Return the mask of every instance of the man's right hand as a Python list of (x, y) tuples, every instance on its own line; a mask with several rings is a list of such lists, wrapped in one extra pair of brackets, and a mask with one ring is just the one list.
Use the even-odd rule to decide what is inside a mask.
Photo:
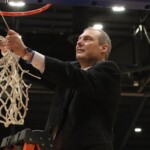
[(7, 37), (6, 35), (7, 44), (6, 44), (9, 49), (13, 51), (11, 52), (13, 52), (17, 55), (21, 57), (23, 57), (25, 55), (26, 51), (26, 49), (25, 51), (26, 47), (23, 41), (22, 40), (21, 36), (16, 32), (13, 30), (8, 30)]

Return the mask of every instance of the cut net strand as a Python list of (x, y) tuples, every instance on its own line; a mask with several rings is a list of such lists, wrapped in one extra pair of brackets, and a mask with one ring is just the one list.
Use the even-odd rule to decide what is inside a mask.
[(4, 124), (5, 127), (7, 127), (11, 124), (16, 125), (23, 125), (24, 123), (24, 119), (27, 113), (28, 108), (28, 104), (29, 98), (28, 91), (31, 86), (31, 84), (28, 85), (24, 82), (23, 77), (25, 73), (26, 73), (36, 78), (40, 79), (40, 78), (29, 73), (29, 71), (23, 70), (19, 63), (18, 62), (18, 56), (13, 53), (10, 51), (8, 51), (6, 55), (0, 59), (0, 123)]

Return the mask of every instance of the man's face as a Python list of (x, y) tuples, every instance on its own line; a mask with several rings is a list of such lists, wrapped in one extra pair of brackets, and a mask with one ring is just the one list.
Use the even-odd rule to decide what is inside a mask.
[(88, 29), (86, 30), (79, 36), (76, 46), (76, 59), (80, 62), (82, 61), (89, 62), (93, 63), (99, 60), (100, 60), (101, 56), (102, 47), (99, 44), (99, 35), (100, 35), (99, 31), (97, 31), (92, 29)]

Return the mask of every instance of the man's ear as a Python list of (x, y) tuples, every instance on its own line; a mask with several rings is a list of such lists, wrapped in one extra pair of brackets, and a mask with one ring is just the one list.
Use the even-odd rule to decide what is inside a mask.
[(100, 48), (101, 52), (100, 50), (101, 54), (103, 54), (107, 53), (109, 47), (108, 44), (102, 44), (101, 46), (100, 44)]

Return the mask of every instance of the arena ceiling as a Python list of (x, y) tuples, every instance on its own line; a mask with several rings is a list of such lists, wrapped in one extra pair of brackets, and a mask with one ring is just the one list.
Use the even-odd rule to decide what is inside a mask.
[[(50, 8), (43, 12), (35, 15), (20, 17), (5, 17), (6, 20), (10, 28), (15, 30), (21, 34), (26, 44), (36, 50), (46, 55), (58, 58), (65, 61), (75, 60), (75, 56), (74, 49), (77, 38), (84, 28), (100, 22), (104, 25), (104, 29), (111, 37), (113, 48), (109, 59), (115, 61), (120, 67), (122, 75), (122, 89), (120, 106), (119, 110), (119, 114), (116, 120), (115, 130), (115, 138), (114, 142), (116, 150), (150, 150), (150, 71), (150, 42), (149, 38), (150, 34), (150, 4), (149, 0), (96, 0), (80, 0), (80, 2), (76, 0), (66, 0), (62, 1), (58, 0), (26, 0), (27, 4), (24, 8), (12, 9), (4, 0), (0, 0), (0, 11), (27, 11), (40, 8), (50, 2), (53, 4)], [(54, 87), (51, 83), (47, 84), (45, 80), (38, 80), (30, 77), (26, 77), (26, 81), (33, 84), (29, 92), (30, 99), (29, 104), (29, 110), (23, 126), (12, 126), (5, 128), (1, 123), (0, 128), (0, 138), (8, 136), (26, 128), (37, 129), (43, 130), (46, 122)], [(127, 8), (125, 12), (116, 13), (111, 10), (111, 6), (115, 4), (122, 4)], [(6, 35), (6, 27), (2, 19), (0, 19), (0, 34), (4, 36)], [(142, 127), (142, 133), (135, 133), (133, 129), (137, 127)], [(22, 67), (29, 69), (34, 73), (34, 69), (30, 66), (28, 66), (22, 63)]]

